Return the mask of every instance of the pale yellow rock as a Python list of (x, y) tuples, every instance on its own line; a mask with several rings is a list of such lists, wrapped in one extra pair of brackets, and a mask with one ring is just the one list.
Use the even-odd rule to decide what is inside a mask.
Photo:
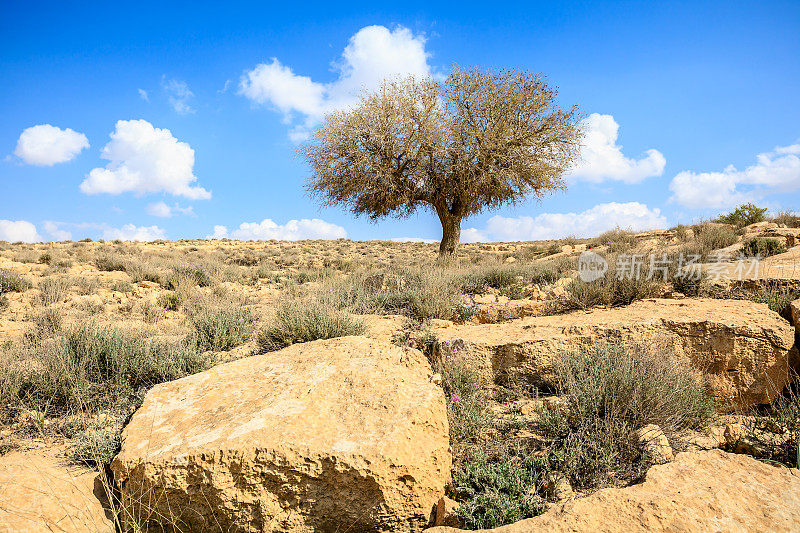
[(440, 526), (448, 526), (459, 527), (463, 526), (463, 522), (459, 516), (457, 510), (459, 503), (445, 496), (442, 496), (436, 506), (436, 512), (435, 525)]
[(673, 460), (674, 456), (672, 448), (667, 438), (660, 427), (654, 424), (649, 424), (635, 431), (633, 436), (642, 447), (647, 457), (652, 464), (664, 464)]
[[(800, 477), (797, 470), (770, 466), (743, 455), (728, 454), (719, 450), (679, 453), (674, 462), (650, 468), (643, 484), (620, 489), (603, 489), (587, 497), (575, 499), (554, 507), (541, 516), (489, 530), (478, 530), (487, 533), (560, 533), (587, 532), (618, 533), (641, 532), (722, 532), (783, 533), (796, 532), (800, 523)], [(433, 527), (426, 533), (455, 533), (464, 531), (449, 527)]]
[(575, 312), (563, 315), (530, 317), (494, 324), (456, 326), (434, 331), (439, 337), (438, 348), (469, 355), (486, 380), (507, 379), (549, 386), (555, 383), (554, 365), (560, 353), (572, 351), (597, 343), (658, 342), (666, 357), (673, 357), (690, 365), (705, 376), (711, 392), (719, 401), (722, 408), (743, 408), (769, 402), (788, 381), (789, 353), (794, 344), (795, 328), (765, 305), (741, 300), (693, 299), (656, 299), (638, 301), (626, 307)]
[(362, 337), (346, 337), (295, 345), (285, 349), (220, 365), (201, 373), (153, 387), (123, 433), (123, 446), (112, 465), (124, 504), (134, 516), (143, 516), (145, 504), (165, 515), (171, 513), (195, 530), (252, 531), (417, 531), (428, 524), (450, 478), (451, 461), (445, 403), (442, 389), (431, 382), (431, 367), (421, 352)]
[(55, 456), (54, 450), (34, 450), (25, 452), (13, 451), (0, 457), (0, 533), (18, 533), (59, 532), (68, 533), (114, 532), (114, 523), (106, 514), (100, 500), (107, 496), (95, 470), (69, 464)]

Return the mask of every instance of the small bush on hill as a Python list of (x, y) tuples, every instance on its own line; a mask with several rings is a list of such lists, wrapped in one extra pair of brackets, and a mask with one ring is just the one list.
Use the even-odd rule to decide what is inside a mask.
[(574, 309), (586, 309), (599, 306), (614, 306), (627, 305), (637, 300), (655, 297), (661, 293), (663, 282), (656, 279), (647, 280), (645, 275), (618, 278), (614, 271), (608, 271), (604, 277), (591, 282), (587, 282), (577, 279), (565, 287), (566, 295), (558, 299), (551, 308), (551, 312), (561, 312)]
[(32, 283), (27, 279), (12, 271), (6, 270), (0, 270), (0, 294), (11, 292), (23, 292), (31, 288), (32, 288)]
[(784, 225), (790, 228), (800, 228), (800, 216), (794, 213), (786, 211), (784, 211), (777, 214), (772, 220), (773, 222)]
[(256, 340), (259, 353), (264, 353), (281, 349), (295, 343), (353, 335), (360, 335), (366, 330), (366, 326), (346, 312), (332, 309), (317, 303), (305, 304), (295, 301), (282, 304), (277, 311), (275, 316), (268, 326), (258, 332)]
[(242, 306), (235, 306), (231, 308), (224, 308), (197, 304), (188, 311), (188, 317), (193, 330), (193, 339), (199, 350), (225, 351), (244, 343), (249, 339), (253, 328), (254, 318), (249, 310)]
[(634, 247), (636, 243), (636, 238), (632, 232), (616, 228), (617, 229), (606, 231), (592, 241), (592, 246), (607, 245), (609, 253), (613, 254), (626, 252)]
[(42, 304), (46, 306), (62, 301), (66, 296), (69, 285), (63, 278), (43, 278), (40, 282), (38, 287), (40, 291), (39, 299)]
[(770, 238), (753, 238), (744, 243), (742, 251), (745, 257), (759, 257), (763, 258), (779, 254), (786, 252), (786, 247), (779, 240)]
[(741, 205), (731, 212), (727, 214), (721, 215), (716, 219), (716, 222), (733, 225), (741, 228), (754, 223), (765, 221), (766, 208), (760, 208), (751, 203)]

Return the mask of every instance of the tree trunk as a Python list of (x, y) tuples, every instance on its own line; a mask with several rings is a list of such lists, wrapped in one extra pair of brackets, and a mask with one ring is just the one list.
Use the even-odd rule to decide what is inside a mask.
[(439, 249), (439, 258), (449, 257), (453, 255), (460, 240), (461, 228), (460, 230), (461, 217), (454, 216), (448, 213), (440, 213), (439, 217), (443, 228), (443, 233)]

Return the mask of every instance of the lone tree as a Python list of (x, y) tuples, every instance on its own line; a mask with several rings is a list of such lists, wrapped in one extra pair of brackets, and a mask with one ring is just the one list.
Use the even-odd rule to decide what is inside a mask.
[(540, 75), (524, 72), (464, 70), (456, 67), (445, 81), (409, 78), (385, 82), (379, 90), (364, 94), (353, 108), (328, 114), (324, 124), (313, 133), (312, 140), (299, 150), (314, 170), (306, 188), (325, 205), (343, 205), (357, 215), (365, 214), (374, 220), (390, 215), (400, 217), (408, 216), (419, 207), (431, 208), (439, 217), (443, 230), (439, 251), (440, 257), (452, 255), (460, 239), (462, 219), (486, 210), (517, 203), (530, 196), (540, 199), (547, 193), (566, 188), (562, 176), (577, 161), (582, 133), (577, 105), (564, 111), (555, 104), (556, 90), (548, 86)]

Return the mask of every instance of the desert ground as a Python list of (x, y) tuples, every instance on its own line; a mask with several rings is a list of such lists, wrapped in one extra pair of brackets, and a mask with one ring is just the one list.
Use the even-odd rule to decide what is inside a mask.
[[(786, 217), (749, 224), (709, 222), (637, 234), (618, 229), (590, 239), (460, 245), (451, 261), (437, 261), (437, 244), (372, 241), (203, 241), (0, 243), (0, 531), (456, 531), (462, 529), (507, 531), (676, 530), (793, 531), (800, 522), (799, 434), (800, 406), (794, 380), (798, 362), (795, 325), (800, 324), (800, 218)], [(581, 261), (588, 251), (605, 259), (609, 270), (597, 280), (583, 281)]]

